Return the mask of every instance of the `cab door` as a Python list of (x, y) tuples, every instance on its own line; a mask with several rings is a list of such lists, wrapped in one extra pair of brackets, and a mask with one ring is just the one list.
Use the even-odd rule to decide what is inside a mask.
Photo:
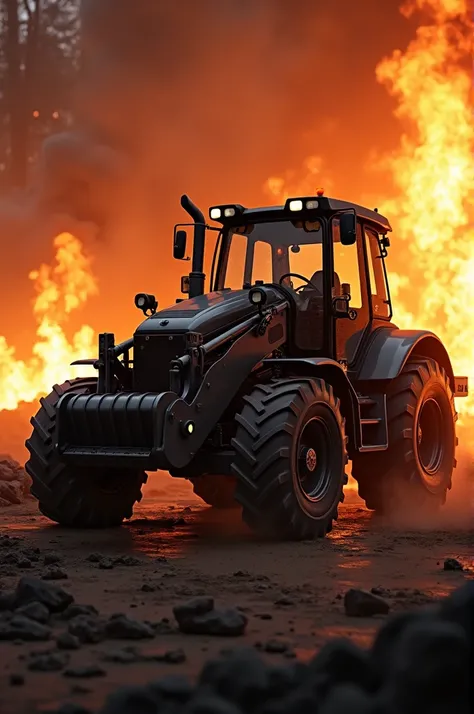
[(344, 293), (348, 285), (351, 298), (349, 306), (354, 319), (338, 317), (334, 318), (335, 355), (337, 360), (345, 363), (349, 366), (354, 362), (357, 352), (370, 319), (367, 279), (364, 250), (364, 237), (361, 223), (357, 222), (357, 239), (355, 244), (348, 246), (342, 245), (340, 241), (339, 220), (335, 217), (332, 222), (333, 248), (333, 298)]

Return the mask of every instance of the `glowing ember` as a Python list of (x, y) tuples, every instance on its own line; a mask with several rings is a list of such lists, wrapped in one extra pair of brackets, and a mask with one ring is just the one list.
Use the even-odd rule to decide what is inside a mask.
[[(36, 334), (38, 338), (32, 349), (33, 355), (28, 362), (16, 359), (14, 347), (9, 347), (4, 337), (0, 336), (0, 410), (15, 410), (21, 402), (32, 402), (40, 396), (50, 392), (52, 385), (71, 376), (72, 369), (69, 365), (71, 361), (95, 353), (95, 340), (93, 328), (85, 325), (68, 340), (63, 327), (70, 313), (85, 303), (89, 297), (98, 293), (97, 284), (90, 267), (90, 259), (84, 255), (81, 241), (68, 233), (62, 233), (54, 241), (56, 266), (42, 265), (39, 270), (29, 274), (37, 294), (33, 307), (38, 323)], [(79, 370), (75, 367), (74, 375), (79, 377)]]

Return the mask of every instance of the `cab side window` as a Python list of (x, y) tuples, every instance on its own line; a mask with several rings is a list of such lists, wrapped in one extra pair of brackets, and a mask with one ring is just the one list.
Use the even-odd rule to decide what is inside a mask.
[(373, 314), (374, 318), (379, 319), (390, 319), (390, 310), (386, 280), (383, 268), (383, 261), (378, 236), (374, 230), (366, 227), (364, 230), (365, 243), (368, 263), (368, 269), (370, 284), (370, 290)]
[(340, 243), (340, 234), (339, 219), (333, 219), (333, 242), (334, 270), (335, 274), (334, 278), (336, 294), (340, 294), (343, 283), (350, 284), (351, 303), (351, 307), (358, 310), (362, 308), (363, 303), (362, 296), (362, 290), (364, 274), (360, 269), (360, 254), (363, 255), (363, 251), (360, 251), (360, 240), (350, 246), (345, 246)]

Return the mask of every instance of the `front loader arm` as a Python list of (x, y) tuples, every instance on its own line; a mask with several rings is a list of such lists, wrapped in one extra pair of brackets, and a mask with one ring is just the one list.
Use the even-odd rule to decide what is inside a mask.
[(286, 302), (275, 310), (267, 326), (262, 330), (262, 321), (258, 322), (237, 339), (220, 359), (213, 363), (205, 374), (201, 386), (190, 404), (180, 398), (171, 404), (167, 410), (164, 427), (162, 447), (157, 450), (156, 455), (158, 461), (162, 460), (160, 456), (173, 468), (182, 468), (189, 463), (208, 437), (250, 373), (263, 359), (286, 341)]

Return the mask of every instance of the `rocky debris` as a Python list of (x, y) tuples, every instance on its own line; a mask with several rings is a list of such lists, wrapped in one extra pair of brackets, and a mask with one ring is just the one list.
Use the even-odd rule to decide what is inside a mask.
[(31, 602), (27, 604), (16, 609), (15, 614), (20, 615), (34, 621), (38, 622), (42, 624), (47, 624), (50, 618), (50, 613), (48, 609), (45, 605), (40, 602)]
[(68, 579), (68, 574), (63, 569), (56, 567), (52, 567), (43, 573), (42, 579), (48, 581), (52, 581), (63, 580)]
[(69, 654), (61, 652), (47, 651), (49, 652), (37, 653), (32, 653), (28, 662), (27, 667), (30, 671), (50, 672), (62, 670), (69, 662)]
[(65, 703), (53, 712), (49, 714), (91, 714), (91, 710), (79, 704), (75, 703)]
[(444, 561), (443, 568), (444, 571), (463, 571), (464, 567), (460, 561), (454, 558), (449, 558)]
[(47, 626), (21, 615), (5, 612), (0, 617), (0, 641), (4, 640), (41, 641), (45, 641), (49, 639), (51, 635), (51, 629)]
[(65, 650), (75, 650), (80, 649), (81, 643), (78, 637), (74, 635), (69, 632), (63, 632), (56, 638), (56, 644), (58, 649)]
[(0, 593), (0, 613), (6, 611), (10, 611), (14, 609), (15, 600), (14, 599), (14, 593)]
[(275, 654), (281, 654), (286, 653), (289, 649), (289, 645), (288, 643), (278, 639), (271, 639), (265, 642), (263, 646), (263, 650), (268, 653)]
[[(379, 631), (371, 648), (366, 651), (347, 639), (330, 640), (308, 663), (294, 662), (289, 666), (277, 665), (265, 660), (253, 649), (237, 649), (205, 664), (195, 685), (180, 677), (169, 677), (148, 685), (122, 688), (109, 696), (99, 714), (127, 714), (131, 712), (156, 714), (160, 711), (171, 711), (177, 714), (277, 714), (315, 712), (322, 714), (401, 714), (417, 714), (424, 711), (434, 714), (453, 712), (464, 714), (469, 711), (469, 653), (474, 644), (473, 618), (474, 584), (472, 580), (438, 606), (416, 612), (401, 613), (388, 618)], [(202, 600), (180, 606), (187, 617), (204, 617), (214, 610), (211, 598), (211, 607)]]
[(134, 556), (130, 555), (123, 555), (114, 558), (95, 552), (89, 555), (86, 559), (87, 561), (98, 565), (99, 569), (112, 569), (116, 566), (134, 567), (142, 564), (142, 561)]
[(178, 624), (180, 631), (186, 634), (202, 634), (218, 636), (240, 636), (244, 634), (248, 621), (246, 616), (239, 610), (235, 608), (215, 609), (213, 597), (202, 596), (173, 607), (173, 613)]
[(29, 492), (30, 486), (30, 479), (23, 467), (14, 459), (4, 454), (0, 454), (0, 506), (4, 507), (16, 504), (21, 504)]
[(44, 556), (43, 563), (46, 566), (59, 565), (62, 561), (62, 560), (61, 556), (56, 553), (49, 553)]
[(381, 597), (371, 592), (357, 589), (349, 589), (344, 596), (344, 607), (346, 615), (352, 617), (370, 617), (376, 615), (384, 615), (388, 614), (390, 607), (389, 603)]
[(9, 682), (10, 686), (22, 686), (25, 682), (24, 676), (22, 674), (16, 673), (12, 673), (9, 678)]
[(163, 654), (154, 655), (153, 658), (156, 661), (165, 663), (170, 664), (181, 664), (185, 662), (187, 658), (185, 652), (181, 648), (174, 650), (168, 650), (162, 653)]
[(58, 613), (63, 611), (74, 602), (73, 596), (60, 587), (51, 583), (28, 576), (26, 576), (20, 579), (13, 596), (16, 608), (32, 603), (42, 603), (51, 613)]
[(140, 588), (142, 592), (146, 592), (150, 593), (151, 592), (155, 592), (157, 589), (157, 587), (152, 585), (148, 583), (144, 583)]
[(91, 678), (105, 676), (106, 671), (98, 665), (94, 664), (87, 665), (74, 667), (69, 668), (64, 671), (64, 676), (74, 678)]
[(143, 655), (134, 647), (125, 647), (125, 648), (107, 652), (102, 655), (103, 661), (108, 662), (122, 664), (130, 664), (144, 661)]
[(106, 636), (111, 639), (130, 639), (135, 640), (155, 637), (155, 631), (151, 626), (145, 623), (131, 619), (123, 614), (118, 614), (111, 617), (106, 624), (105, 629)]
[(65, 620), (70, 620), (80, 615), (93, 616), (98, 616), (99, 613), (95, 607), (91, 605), (82, 605), (73, 603), (66, 608), (62, 614), (62, 618)]
[(98, 616), (90, 615), (78, 615), (69, 621), (68, 632), (78, 638), (81, 643), (94, 644), (98, 643), (104, 640), (106, 636), (106, 620)]

